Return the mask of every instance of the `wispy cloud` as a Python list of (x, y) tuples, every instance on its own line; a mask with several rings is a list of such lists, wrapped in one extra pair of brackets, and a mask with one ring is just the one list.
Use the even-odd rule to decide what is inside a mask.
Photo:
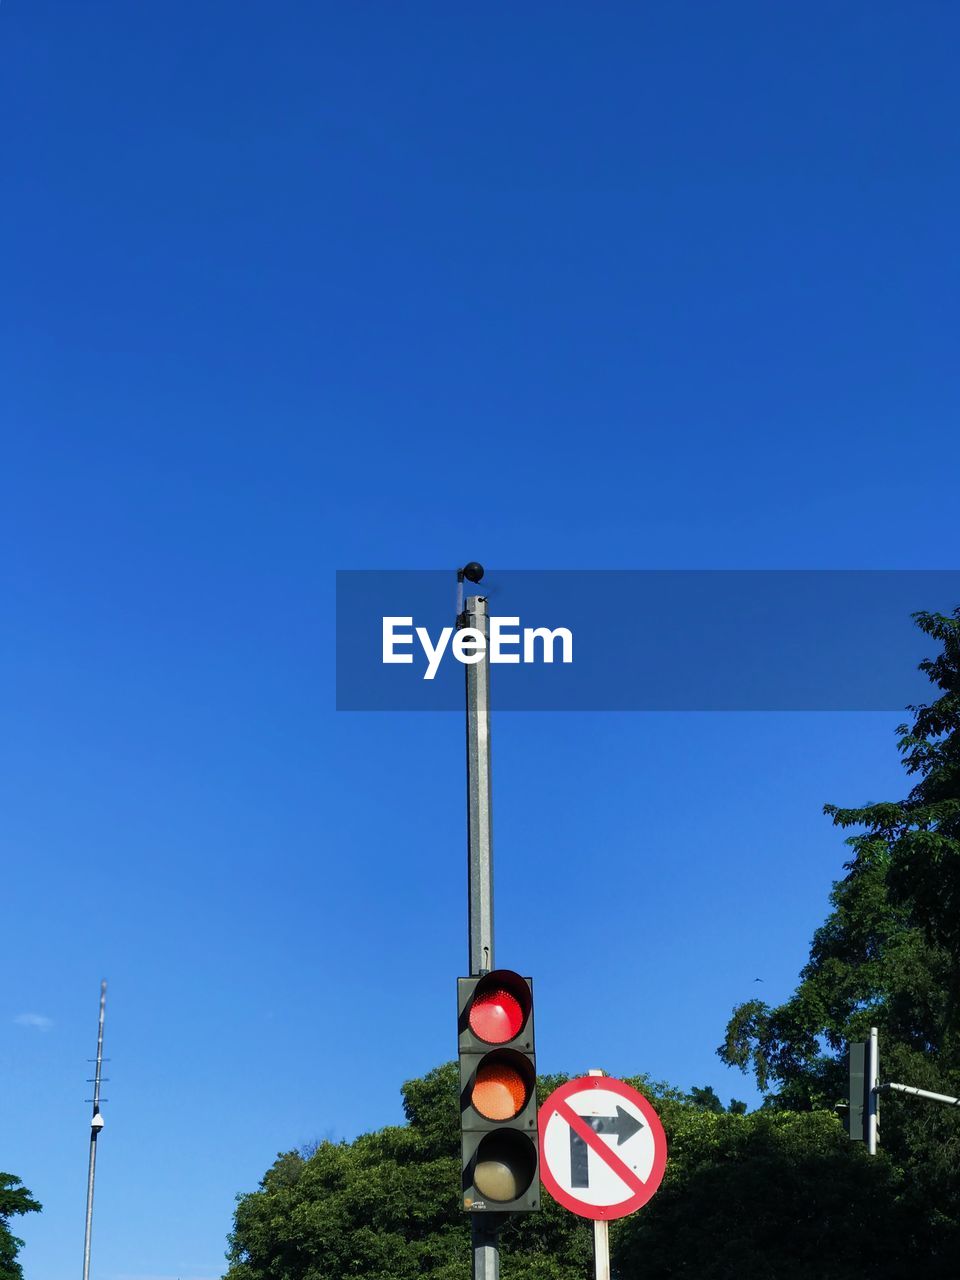
[(13, 1021), (19, 1025), (33, 1028), (39, 1030), (45, 1031), (49, 1029), (53, 1026), (53, 1020), (46, 1016), (38, 1013), (28, 1012), (16, 1016)]

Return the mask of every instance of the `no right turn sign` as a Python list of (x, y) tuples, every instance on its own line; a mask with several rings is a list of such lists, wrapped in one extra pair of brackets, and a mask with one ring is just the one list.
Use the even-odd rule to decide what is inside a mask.
[(553, 1092), (540, 1109), (541, 1180), (554, 1199), (577, 1215), (598, 1220), (611, 1220), (630, 1214), (646, 1203), (658, 1189), (663, 1176), (667, 1158), (666, 1139), (660, 1120), (650, 1103), (636, 1090), (619, 1080), (593, 1076), (574, 1079)]

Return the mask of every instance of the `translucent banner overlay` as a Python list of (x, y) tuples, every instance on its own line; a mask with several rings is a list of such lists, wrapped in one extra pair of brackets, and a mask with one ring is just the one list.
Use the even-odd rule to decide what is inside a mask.
[[(916, 664), (936, 650), (910, 617), (915, 611), (950, 612), (960, 601), (960, 571), (488, 571), (479, 586), (464, 582), (465, 595), (485, 596), (489, 615), (517, 620), (506, 629), (521, 638), (502, 652), (523, 655), (523, 629), (568, 629), (572, 638), (572, 662), (563, 663), (560, 640), (554, 643), (554, 663), (543, 662), (543, 640), (534, 639), (529, 662), (491, 664), (491, 706), (496, 710), (570, 711), (900, 710), (936, 695)], [(462, 711), (465, 666), (453, 656), (451, 635), (430, 679), (424, 679), (430, 660), (413, 628), (425, 628), (430, 646), (437, 647), (443, 629), (455, 626), (456, 587), (455, 571), (341, 571), (337, 573), (336, 708), (351, 711)], [(383, 663), (384, 618), (412, 619), (412, 624), (392, 624), (397, 636), (412, 635), (411, 642), (394, 644), (394, 653), (412, 655), (412, 663)]]

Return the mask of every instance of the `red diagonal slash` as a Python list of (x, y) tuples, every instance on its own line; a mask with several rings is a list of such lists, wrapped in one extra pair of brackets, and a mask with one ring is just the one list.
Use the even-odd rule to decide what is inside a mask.
[(586, 1122), (583, 1118), (573, 1111), (567, 1102), (560, 1100), (555, 1103), (555, 1111), (573, 1130), (608, 1166), (635, 1194), (645, 1190), (646, 1184), (627, 1166)]

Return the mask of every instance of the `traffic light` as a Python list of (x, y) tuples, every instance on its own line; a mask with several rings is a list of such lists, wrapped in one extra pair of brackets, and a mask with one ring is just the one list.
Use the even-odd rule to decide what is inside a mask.
[(845, 1127), (851, 1140), (866, 1142), (867, 1124), (869, 1112), (869, 1091), (867, 1071), (867, 1060), (868, 1044), (864, 1042), (853, 1042), (848, 1045), (848, 1071), (849, 1077), (848, 1104)]
[(877, 1090), (879, 1084), (878, 1041), (876, 1031), (872, 1030), (870, 1039), (863, 1042), (851, 1042), (848, 1046), (848, 1104), (845, 1121), (849, 1139), (866, 1143), (869, 1154), (874, 1154), (876, 1150), (878, 1117)]
[(532, 980), (500, 968), (482, 976), (458, 979), (458, 1011), (462, 1161), (462, 1208), (470, 1212), (524, 1212), (540, 1209), (539, 1164)]

